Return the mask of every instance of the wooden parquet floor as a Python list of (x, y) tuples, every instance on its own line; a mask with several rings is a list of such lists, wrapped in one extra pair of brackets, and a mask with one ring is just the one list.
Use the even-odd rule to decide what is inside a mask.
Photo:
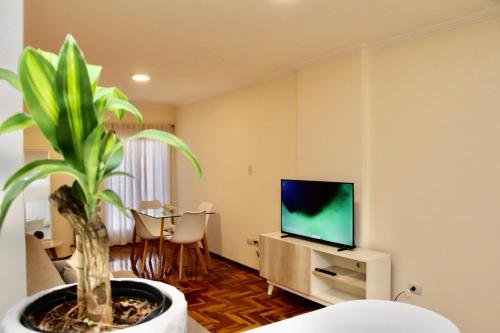
[[(267, 294), (267, 282), (259, 276), (257, 271), (218, 256), (212, 255), (212, 266), (208, 274), (204, 275), (195, 263), (195, 257), (191, 258), (190, 269), (184, 268), (185, 276), (179, 282), (176, 268), (171, 275), (165, 277), (163, 281), (176, 287), (185, 294), (188, 304), (189, 315), (211, 332), (227, 333), (244, 331), (318, 309), (322, 306), (303, 298), (276, 288), (271, 298)], [(110, 263), (112, 271), (133, 270), (129, 257), (130, 247), (126, 246), (110, 248)], [(146, 265), (149, 275), (156, 266), (154, 258), (151, 266)]]

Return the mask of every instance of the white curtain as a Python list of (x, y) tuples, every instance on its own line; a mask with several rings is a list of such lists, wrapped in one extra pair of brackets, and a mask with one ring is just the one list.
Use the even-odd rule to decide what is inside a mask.
[[(138, 209), (141, 200), (158, 200), (163, 203), (170, 203), (170, 146), (157, 141), (139, 139), (130, 141), (125, 147), (124, 161), (117, 171), (123, 171), (132, 174), (134, 178), (123, 176), (113, 176), (107, 182), (106, 187), (117, 193), (121, 198), (127, 208)], [(132, 220), (119, 212), (117, 208), (109, 204), (105, 204), (104, 220), (109, 234), (111, 245), (123, 245), (131, 242), (134, 224)], [(155, 128), (171, 132), (172, 126), (139, 126), (128, 124), (111, 124), (110, 127), (115, 130), (120, 137), (125, 137), (145, 128)]]

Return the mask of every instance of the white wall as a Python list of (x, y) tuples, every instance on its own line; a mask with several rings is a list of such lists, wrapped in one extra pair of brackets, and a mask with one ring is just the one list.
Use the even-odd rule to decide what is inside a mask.
[(498, 203), (500, 196), (500, 155), (497, 151), (500, 139), (500, 18), (389, 47), (361, 52), (300, 70), (298, 74), (298, 176), (329, 179), (352, 179), (362, 191), (362, 206), (358, 202), (356, 242), (364, 246), (391, 253), (393, 257), (393, 294), (405, 289), (410, 281), (424, 286), (424, 296), (412, 298), (412, 302), (442, 313), (456, 323), (463, 332), (500, 332), (500, 322), (496, 317), (500, 302), (500, 295), (486, 286), (494, 285), (500, 275), (500, 264), (497, 246), (500, 234)]
[(495, 290), (500, 276), (499, 244), (500, 238), (500, 213), (498, 209), (500, 195), (500, 18), (454, 31), (384, 49), (372, 51), (371, 60), (371, 192), (369, 196), (371, 206), (369, 245), (393, 254), (393, 292), (404, 289), (411, 280), (424, 285), (424, 296), (416, 298), (416, 303), (443, 313), (459, 325), (463, 332), (500, 332), (500, 294)]
[(362, 158), (363, 150), (362, 119), (363, 115), (362, 102), (362, 55), (357, 53), (340, 58), (336, 61), (305, 68), (299, 71), (297, 75), (297, 167), (298, 177), (302, 179), (333, 180), (351, 182), (355, 182), (355, 240), (357, 245), (363, 245), (362, 233), (363, 229), (361, 204), (363, 191), (363, 181)]
[[(0, 232), (0, 284), (1, 288), (0, 305), (0, 316), (15, 302), (26, 296), (26, 268), (23, 207), (21, 198), (13, 204)], [(0, 5), (0, 67), (17, 71), (17, 60), (22, 51), (23, 43), (23, 8), (22, 1), (14, 0), (1, 0)], [(0, 137), (0, 150), (1, 154), (0, 173), (0, 184), (4, 184), (8, 176), (21, 166), (23, 155), (23, 139), (22, 132), (17, 132)], [(22, 111), (22, 102), (21, 95), (3, 81), (0, 84), (0, 122), (14, 113)], [(0, 191), (0, 201), (3, 195)]]
[[(221, 216), (223, 247), (216, 250), (224, 256), (250, 266), (257, 267), (244, 237), (279, 228), (279, 179), (294, 175), (299, 178), (355, 181), (357, 191), (356, 241), (363, 246), (393, 254), (393, 295), (406, 288), (409, 281), (423, 285), (424, 295), (410, 301), (441, 313), (456, 323), (463, 333), (500, 333), (498, 314), (500, 295), (495, 289), (500, 273), (500, 265), (498, 245), (500, 238), (500, 213), (498, 206), (500, 191), (500, 20), (496, 18), (432, 36), (348, 55), (298, 70), (294, 87), (275, 89), (287, 80), (276, 80), (179, 108), (177, 116), (177, 132), (199, 155), (206, 174), (204, 182), (197, 183), (187, 163), (182, 162), (178, 179), (181, 204), (193, 205), (204, 198), (214, 201)], [(264, 165), (268, 176), (253, 180), (245, 174), (246, 165), (254, 161), (259, 151), (269, 152), (270, 157)], [(248, 203), (253, 204), (249, 216)], [(262, 168), (257, 164), (257, 176)], [(289, 148), (295, 143), (295, 152)]]
[[(198, 180), (193, 168), (182, 155), (177, 157), (178, 183), (178, 201), (181, 207), (194, 208), (202, 201), (213, 201), (218, 215), (211, 220), (208, 234), (210, 250), (251, 267), (258, 267), (258, 262), (254, 247), (246, 245), (246, 238), (279, 229), (280, 219), (280, 178), (293, 178), (296, 174), (296, 76), (292, 75), (266, 83), (246, 88), (236, 92), (184, 107), (177, 114), (176, 134), (186, 141), (198, 156), (204, 172), (202, 180)], [(249, 164), (253, 169), (253, 175), (248, 174)]]

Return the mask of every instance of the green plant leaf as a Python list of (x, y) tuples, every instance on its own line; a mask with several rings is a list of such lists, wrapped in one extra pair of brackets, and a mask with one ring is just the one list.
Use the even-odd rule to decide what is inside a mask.
[(116, 143), (117, 139), (115, 132), (112, 130), (106, 130), (100, 144), (100, 149), (99, 154), (101, 157), (102, 162), (106, 162), (109, 154), (112, 150), (113, 147)]
[(0, 126), (0, 135), (10, 132), (18, 130), (27, 128), (33, 125), (34, 121), (31, 115), (23, 112), (24, 113), (18, 113), (5, 120)]
[(3, 190), (4, 190), (8, 187), (14, 182), (20, 179), (27, 177), (31, 173), (35, 171), (40, 167), (47, 166), (67, 166), (66, 162), (62, 160), (41, 159), (43, 160), (39, 160), (33, 161), (27, 164), (18, 170), (12, 175), (9, 178), (4, 185)]
[[(57, 173), (61, 173), (70, 175), (76, 178), (77, 181), (81, 183), (85, 183), (84, 175), (80, 173), (73, 168), (66, 166), (56, 166), (46, 165), (44, 166), (40, 166), (40, 170), (35, 174), (23, 179), (19, 179), (12, 184), (5, 193), (2, 203), (0, 205), (0, 229), (4, 221), (6, 215), (12, 203), (21, 193), (24, 189), (36, 180), (43, 179), (53, 174)], [(88, 198), (88, 193), (85, 193), (86, 197)], [(83, 185), (82, 188), (86, 188)]]
[(32, 48), (26, 48), (21, 56), (19, 68), (19, 75), (25, 101), (31, 114), (35, 122), (42, 132), (56, 150), (60, 152), (56, 134), (56, 127), (59, 117), (59, 113), (54, 85), (55, 81), (55, 71), (52, 65), (42, 55)]
[(87, 69), (91, 85), (92, 89), (92, 91), (96, 91), (98, 82), (99, 82), (100, 76), (102, 69), (102, 67), (100, 66), (95, 65), (87, 64)]
[(78, 169), (83, 171), (84, 167), (84, 150), (83, 145), (85, 140), (93, 130), (97, 124), (97, 120), (93, 104), (91, 86), (86, 64), (81, 51), (72, 36), (68, 35), (61, 51), (55, 80), (58, 99), (59, 115), (59, 121), (57, 127), (58, 140), (61, 151), (65, 158)]
[(111, 97), (116, 98), (122, 100), (128, 101), (128, 98), (119, 88), (115, 87), (97, 87), (96, 91), (94, 95), (94, 102), (102, 98), (103, 97)]
[(101, 124), (96, 127), (93, 132), (89, 135), (85, 141), (84, 146), (84, 157), (85, 169), (88, 181), (89, 188), (93, 191), (97, 191), (97, 176), (100, 168), (101, 160), (101, 156), (100, 151), (101, 141), (104, 134), (104, 125)]
[(97, 114), (102, 118), (105, 112), (110, 111), (114, 113), (116, 117), (120, 120), (125, 116), (125, 112), (130, 112), (137, 119), (139, 123), (143, 123), (143, 117), (139, 110), (130, 103), (129, 102), (127, 97), (122, 91), (115, 87), (98, 87), (94, 95), (94, 103)]
[(103, 180), (114, 176), (124, 176), (132, 178), (136, 178), (131, 174), (126, 172), (120, 171), (114, 171), (116, 172), (111, 172), (104, 175)]
[(105, 163), (104, 174), (108, 173), (112, 171), (121, 165), (122, 162), (124, 157), (124, 149), (120, 142), (119, 146), (118, 144), (115, 148), (110, 154), (108, 158)]
[(6, 81), (13, 87), (19, 91), (21, 91), (21, 85), (18, 76), (13, 72), (9, 70), (0, 68), (0, 79), (2, 79)]
[(96, 196), (104, 201), (117, 207), (121, 213), (122, 213), (127, 216), (128, 216), (127, 211), (120, 197), (113, 191), (109, 189), (106, 189), (96, 194)]
[(124, 115), (124, 112), (128, 112), (132, 114), (137, 120), (141, 125), (143, 122), (143, 117), (140, 111), (127, 101), (115, 98), (109, 97), (105, 107), (105, 111), (109, 111), (114, 112), (118, 119), (122, 119)]
[(147, 129), (139, 132), (129, 137), (123, 141), (123, 144), (131, 140), (142, 138), (147, 139), (159, 141), (166, 143), (177, 149), (191, 161), (197, 171), (200, 178), (202, 174), (202, 170), (196, 157), (189, 147), (180, 139), (174, 135), (170, 133), (158, 130), (151, 129)]
[[(125, 115), (125, 110), (121, 108), (116, 108), (112, 110), (108, 109), (107, 111), (111, 111), (115, 115), (118, 120), (123, 120), (123, 118)], [(103, 109), (104, 110), (106, 111), (106, 104)]]
[(50, 63), (51, 63), (54, 69), (55, 70), (56, 70), (58, 65), (59, 57), (57, 54), (39, 49), (35, 50), (42, 56)]
[(84, 202), (86, 201), (85, 194), (80, 184), (76, 181), (74, 181), (72, 185), (72, 191), (75, 197)]
[(102, 139), (99, 153), (103, 167), (100, 171), (101, 182), (105, 179), (106, 175), (113, 171), (115, 169), (123, 162), (124, 152), (121, 144), (121, 140), (118, 138), (113, 130), (108, 130)]
[[(97, 65), (87, 64), (86, 64), (90, 79), (91, 85), (94, 91), (97, 87), (98, 82), (100, 78), (101, 70), (102, 72), (102, 67)], [(37, 49), (37, 52), (41, 55), (48, 61), (52, 64), (55, 70), (57, 69), (59, 60), (59, 56), (57, 54), (39, 49)]]

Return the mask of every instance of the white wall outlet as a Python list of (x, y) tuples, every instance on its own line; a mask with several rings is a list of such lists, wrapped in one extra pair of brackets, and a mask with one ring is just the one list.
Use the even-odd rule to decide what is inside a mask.
[(248, 245), (252, 245), (252, 246), (256, 244), (258, 244), (258, 239), (257, 239), (254, 237), (248, 237), (246, 241)]
[(415, 290), (410, 290), (413, 294), (421, 296), (423, 295), (423, 286), (420, 285), (415, 283), (409, 283), (408, 285), (408, 289), (412, 289), (410, 288), (415, 287)]

